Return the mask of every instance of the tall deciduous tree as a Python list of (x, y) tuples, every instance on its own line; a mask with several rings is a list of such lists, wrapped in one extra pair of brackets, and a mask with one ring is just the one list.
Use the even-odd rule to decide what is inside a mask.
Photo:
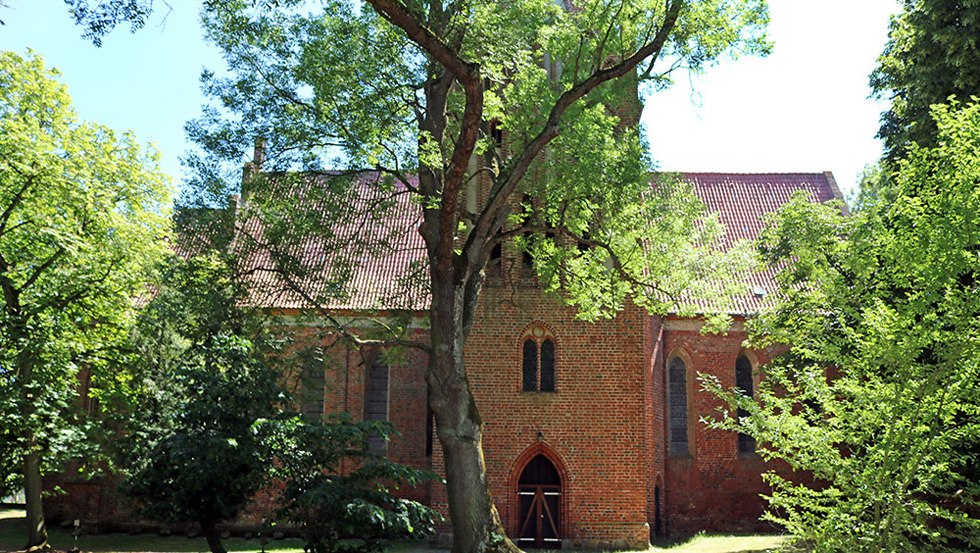
[(891, 107), (883, 114), (879, 137), (884, 140), (887, 161), (897, 161), (910, 143), (932, 146), (936, 126), (930, 114), (930, 105), (946, 103), (951, 94), (966, 102), (971, 95), (980, 94), (980, 5), (977, 0), (904, 0), (903, 11), (891, 19), (888, 42), (871, 77), (871, 87), (877, 95), (891, 101)]
[(786, 460), (794, 468), (811, 472), (822, 484), (812, 488), (769, 475), (773, 488), (768, 516), (817, 551), (963, 551), (980, 549), (980, 482), (978, 478), (980, 431), (980, 221), (980, 104), (952, 105), (932, 109), (937, 131), (933, 148), (909, 145), (908, 155), (887, 178), (893, 188), (887, 200), (872, 196), (850, 216), (841, 215), (840, 205), (820, 206), (799, 197), (780, 212), (762, 238), (763, 252), (779, 270), (784, 300), (774, 312), (758, 318), (752, 325), (752, 340), (757, 347), (789, 343), (789, 352), (768, 364), (755, 402), (736, 393), (722, 392), (715, 381), (708, 386), (750, 414), (740, 421), (724, 417), (717, 424), (754, 435), (764, 456)]
[[(723, 56), (766, 52), (767, 5), (764, 0), (593, 0), (564, 3), (549, 0), (426, 2), (392, 0), (300, 2), (239, 0), (205, 8), (206, 33), (224, 52), (231, 69), (227, 77), (205, 76), (205, 88), (218, 103), (188, 128), (207, 155), (189, 159), (199, 170), (198, 191), (220, 181), (215, 160), (241, 164), (241, 148), (259, 135), (268, 139), (263, 167), (281, 187), (285, 170), (370, 169), (381, 174), (372, 196), (374, 221), (385, 220), (384, 207), (407, 193), (422, 210), (419, 226), (428, 263), (424, 279), (431, 296), (429, 342), (414, 344), (429, 353), (428, 394), (445, 460), (448, 499), (456, 552), (513, 551), (489, 494), (482, 451), (482, 420), (470, 389), (463, 351), (474, 320), (489, 258), (505, 243), (518, 242), (533, 254), (543, 284), (583, 306), (583, 317), (603, 317), (631, 299), (657, 313), (676, 308), (683, 292), (705, 293), (726, 268), (712, 252), (719, 225), (709, 218), (695, 224), (703, 209), (689, 190), (665, 179), (654, 193), (649, 186), (650, 164), (639, 133), (637, 87), (664, 85), (675, 67), (699, 69)], [(321, 174), (315, 182), (348, 195), (357, 179), (333, 179)], [(291, 205), (278, 211), (296, 217)], [(259, 210), (274, 214), (267, 201)]]
[(84, 435), (77, 408), (80, 370), (90, 375), (92, 388), (105, 396), (128, 386), (123, 374), (109, 369), (133, 316), (133, 298), (145, 289), (150, 268), (163, 253), (168, 230), (169, 181), (158, 169), (156, 153), (142, 149), (131, 134), (118, 135), (104, 126), (77, 122), (66, 88), (56, 81), (57, 73), (44, 67), (41, 58), (0, 52), (0, 299), (0, 431), (4, 478), (19, 468), (27, 498), (28, 547), (46, 546), (41, 484), (41, 475), (69, 457)]

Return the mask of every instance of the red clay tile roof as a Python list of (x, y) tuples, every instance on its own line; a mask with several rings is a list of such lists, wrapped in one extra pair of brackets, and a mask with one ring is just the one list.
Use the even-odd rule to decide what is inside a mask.
[[(321, 306), (328, 309), (357, 311), (402, 309), (419, 311), (427, 309), (430, 299), (424, 245), (417, 231), (421, 218), (417, 205), (411, 202), (403, 187), (397, 186), (379, 196), (377, 189), (378, 175), (372, 173), (360, 176), (360, 185), (344, 206), (309, 205), (325, 219), (339, 217), (342, 222), (334, 226), (332, 236), (305, 239), (300, 243), (277, 249), (300, 262), (308, 274), (299, 278), (284, 278), (282, 272), (275, 269), (273, 255), (266, 247), (252, 247), (265, 241), (267, 232), (245, 208), (237, 223), (240, 236), (236, 240), (236, 247), (245, 253), (245, 266), (250, 275), (253, 301), (260, 305), (285, 309), (310, 307), (309, 298), (316, 298)], [(824, 173), (682, 173), (709, 210), (717, 212), (726, 229), (724, 244), (729, 245), (739, 240), (756, 238), (764, 225), (764, 216), (788, 201), (793, 192), (805, 191), (818, 203), (842, 197), (830, 172)], [(732, 316), (757, 313), (775, 289), (774, 271), (770, 270), (742, 277), (750, 287), (766, 291), (761, 297), (750, 292), (726, 307)], [(391, 202), (383, 217), (371, 216), (371, 206), (378, 201)], [(305, 178), (306, 186), (324, 186), (331, 175), (323, 174)], [(341, 288), (331, 288), (332, 276), (350, 274), (349, 284)], [(694, 301), (707, 312), (718, 308)], [(298, 197), (309, 197), (301, 191)]]
[[(831, 172), (816, 173), (682, 173), (683, 179), (693, 184), (695, 193), (705, 204), (709, 211), (717, 212), (726, 230), (723, 243), (728, 246), (739, 240), (752, 240), (758, 237), (765, 224), (765, 216), (789, 201), (790, 197), (798, 191), (805, 191), (813, 201), (821, 203), (834, 199), (843, 199)], [(776, 290), (775, 270), (770, 268), (761, 272), (743, 276), (750, 289), (749, 293), (734, 300), (734, 305), (727, 306), (731, 315), (747, 315), (756, 313), (767, 304), (771, 294)], [(760, 297), (752, 292), (753, 287), (759, 289), (765, 293)], [(701, 306), (707, 311), (713, 310), (712, 306), (702, 302)]]
[(291, 188), (291, 196), (298, 199), (281, 214), (291, 225), (301, 220), (314, 228), (327, 229), (327, 234), (302, 233), (302, 240), (290, 243), (277, 237), (274, 225), (261, 224), (255, 214), (264, 207), (254, 200), (243, 202), (237, 223), (235, 248), (242, 254), (243, 269), (248, 275), (251, 300), (254, 304), (281, 309), (305, 309), (312, 305), (331, 310), (425, 310), (429, 304), (424, 244), (417, 230), (421, 220), (421, 213), (404, 186), (379, 186), (380, 178), (375, 172), (358, 175), (354, 186), (341, 197), (317, 195), (316, 189), (324, 190), (336, 174), (306, 174), (299, 185), (301, 189)]

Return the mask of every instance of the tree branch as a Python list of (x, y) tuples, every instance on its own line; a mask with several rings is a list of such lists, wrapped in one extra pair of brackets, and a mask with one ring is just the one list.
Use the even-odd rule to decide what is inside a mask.
[(451, 48), (438, 36), (418, 20), (400, 0), (368, 0), (378, 13), (391, 23), (405, 31), (409, 39), (413, 41), (462, 83), (478, 76), (476, 65), (465, 62), (456, 51)]
[(653, 40), (636, 51), (633, 55), (606, 69), (598, 69), (591, 75), (561, 95), (551, 110), (547, 122), (542, 130), (525, 148), (522, 153), (511, 162), (511, 166), (502, 171), (503, 178), (497, 181), (491, 191), (490, 198), (464, 248), (464, 254), (478, 236), (482, 246), (498, 230), (493, 222), (497, 220), (501, 210), (506, 208), (508, 199), (525, 175), (534, 160), (543, 150), (545, 146), (558, 136), (562, 116), (571, 105), (602, 84), (626, 74), (637, 67), (643, 60), (651, 56), (656, 57), (662, 49), (674, 27), (683, 4), (683, 0), (674, 0), (668, 4), (664, 20)]
[(31, 275), (16, 291), (19, 293), (27, 289), (35, 283), (39, 277), (59, 259), (65, 252), (64, 248), (62, 247), (57, 250), (46, 260), (38, 266)]
[(459, 54), (431, 30), (419, 21), (400, 0), (367, 0), (387, 20), (404, 31), (407, 36), (450, 73), (464, 87), (465, 105), (459, 133), (454, 145), (454, 149), (443, 179), (439, 213), (437, 241), (429, 237), (438, 254), (433, 261), (442, 265), (448, 264), (452, 257), (459, 195), (468, 165), (476, 144), (483, 112), (483, 87), (478, 64), (466, 62)]
[(9, 203), (0, 216), (0, 237), (4, 234), (6, 227), (13, 212), (19, 205), (23, 197), (33, 184), (36, 174), (26, 175), (12, 164), (8, 162), (4, 164), (17, 173), (25, 178), (24, 184), (14, 195)]

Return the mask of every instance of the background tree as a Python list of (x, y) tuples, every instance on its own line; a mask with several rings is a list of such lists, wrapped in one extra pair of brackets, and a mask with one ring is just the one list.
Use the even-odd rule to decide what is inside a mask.
[[(158, 520), (199, 523), (213, 553), (224, 551), (216, 523), (233, 519), (272, 477), (282, 483), (282, 514), (303, 530), (312, 551), (379, 551), (381, 540), (423, 535), (431, 529), (436, 513), (416, 502), (398, 498), (391, 492), (401, 486), (412, 486), (433, 476), (393, 462), (367, 450), (368, 436), (388, 437), (392, 430), (386, 423), (352, 422), (348, 416), (336, 418), (325, 424), (318, 416), (308, 421), (295, 414), (285, 388), (286, 380), (297, 378), (294, 361), (307, 355), (303, 348), (287, 355), (289, 343), (276, 337), (276, 320), (259, 307), (248, 305), (244, 282), (234, 257), (212, 249), (187, 259), (171, 257), (152, 301), (142, 310), (133, 338), (141, 405), (124, 440), (129, 474), (124, 490), (141, 502), (145, 515)], [(194, 238), (201, 238), (201, 224), (215, 221), (209, 217), (194, 218)], [(224, 244), (224, 232), (214, 232), (212, 246)]]
[(891, 107), (883, 114), (879, 136), (884, 141), (887, 161), (896, 162), (912, 142), (926, 147), (933, 145), (936, 126), (930, 114), (930, 105), (945, 103), (951, 95), (964, 101), (980, 93), (980, 45), (976, 39), (980, 34), (980, 2), (973, 0), (905, 0), (903, 11), (891, 19), (888, 42), (871, 77), (871, 87), (876, 95), (891, 101)]
[[(92, 41), (94, 45), (101, 46), (102, 38), (113, 30), (117, 25), (128, 22), (133, 32), (143, 27), (154, 8), (154, 0), (111, 0), (91, 2), (87, 0), (64, 0), (70, 14), (75, 23), (82, 28), (82, 36)], [(7, 1), (0, 1), (0, 9), (6, 9), (11, 7), (11, 3)], [(172, 6), (165, 0), (159, 0), (158, 4), (164, 5), (169, 12)], [(0, 18), (0, 26), (5, 25), (4, 21)]]
[(715, 425), (753, 434), (764, 457), (783, 459), (796, 469), (810, 472), (821, 482), (815, 489), (769, 474), (767, 479), (774, 487), (767, 516), (816, 551), (961, 551), (980, 549), (980, 492), (978, 440), (980, 436), (980, 280), (980, 188), (980, 104), (934, 106), (935, 146), (928, 149), (913, 143), (887, 179), (893, 187), (889, 200), (871, 196), (849, 216), (841, 214), (841, 205), (813, 205), (800, 196), (779, 212), (761, 239), (765, 259), (778, 268), (783, 299), (776, 310), (753, 321), (751, 332), (754, 347), (789, 344), (789, 352), (768, 364), (756, 400), (720, 390), (716, 380), (708, 380), (708, 387), (750, 415), (739, 420), (724, 415)]
[(47, 545), (41, 495), (41, 475), (59, 466), (83, 440), (86, 428), (78, 394), (81, 370), (91, 376), (90, 395), (102, 399), (103, 408), (112, 394), (128, 392), (125, 373), (110, 370), (133, 317), (133, 297), (144, 290), (151, 267), (163, 252), (169, 227), (167, 178), (158, 170), (156, 153), (142, 150), (131, 134), (118, 135), (107, 128), (77, 121), (66, 88), (56, 81), (57, 73), (44, 67), (41, 58), (0, 52), (0, 305), (0, 431), (4, 482), (19, 469), (26, 495), (29, 548)]
[(142, 312), (133, 338), (139, 375), (141, 406), (127, 444), (129, 475), (124, 490), (141, 502), (145, 515), (158, 520), (198, 523), (213, 553), (224, 551), (216, 524), (235, 517), (267, 480), (271, 455), (254, 428), (259, 421), (276, 417), (288, 404), (283, 388), (284, 371), (266, 362), (275, 349), (275, 341), (262, 323), (265, 319), (252, 315), (242, 304), (242, 291), (232, 264), (220, 254), (211, 251), (185, 260), (173, 256), (166, 269), (157, 294)]
[[(199, 170), (196, 190), (214, 192), (240, 180), (241, 147), (259, 136), (269, 138), (262, 160), (252, 160), (280, 180), (286, 170), (370, 169), (382, 175), (370, 188), (381, 195), (372, 216), (384, 221), (383, 209), (407, 194), (422, 212), (419, 228), (428, 262), (423, 277), (430, 296), (430, 342), (416, 345), (429, 353), (429, 397), (444, 455), (455, 551), (512, 550), (487, 490), (482, 451), (482, 421), (469, 388), (463, 352), (484, 283), (484, 268), (495, 250), (528, 232), (521, 244), (533, 253), (544, 285), (583, 305), (585, 317), (606, 316), (629, 298), (657, 313), (675, 309), (683, 291), (703, 295), (726, 269), (712, 252), (720, 227), (711, 219), (695, 225), (701, 210), (691, 191), (665, 181), (653, 194), (649, 184), (650, 165), (636, 125), (638, 83), (664, 84), (673, 68), (699, 69), (722, 56), (765, 52), (766, 3), (762, 0), (596, 0), (574, 4), (574, 10), (547, 0), (508, 2), (411, 2), (372, 0), (366, 6), (341, 0), (310, 3), (290, 1), (243, 1), (205, 7), (206, 34), (223, 50), (231, 69), (228, 77), (205, 76), (205, 88), (217, 103), (188, 128), (205, 153), (188, 161)], [(365, 181), (320, 174), (318, 188), (344, 197)], [(234, 165), (238, 177), (229, 182), (215, 169), (221, 161)], [(486, 201), (466, 202), (477, 182), (483, 182)], [(258, 178), (247, 193), (251, 200), (264, 179)], [(344, 289), (334, 285), (317, 287), (318, 293)], [(292, 213), (289, 208), (269, 209), (267, 213)]]
[[(91, 40), (96, 46), (101, 46), (102, 37), (112, 31), (117, 25), (128, 22), (133, 32), (143, 27), (154, 9), (155, 0), (116, 0), (91, 2), (87, 0), (64, 0), (69, 12), (76, 24), (82, 28), (84, 38)], [(171, 7), (167, 0), (160, 0), (158, 4), (163, 4), (168, 11)]]

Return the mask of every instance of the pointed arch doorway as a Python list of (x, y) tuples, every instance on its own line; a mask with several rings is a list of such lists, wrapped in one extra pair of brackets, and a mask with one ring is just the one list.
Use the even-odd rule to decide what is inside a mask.
[(518, 503), (519, 519), (518, 546), (525, 548), (539, 548), (558, 549), (561, 545), (561, 496), (562, 492), (561, 477), (555, 466), (544, 455), (538, 454), (525, 465), (518, 482)]

